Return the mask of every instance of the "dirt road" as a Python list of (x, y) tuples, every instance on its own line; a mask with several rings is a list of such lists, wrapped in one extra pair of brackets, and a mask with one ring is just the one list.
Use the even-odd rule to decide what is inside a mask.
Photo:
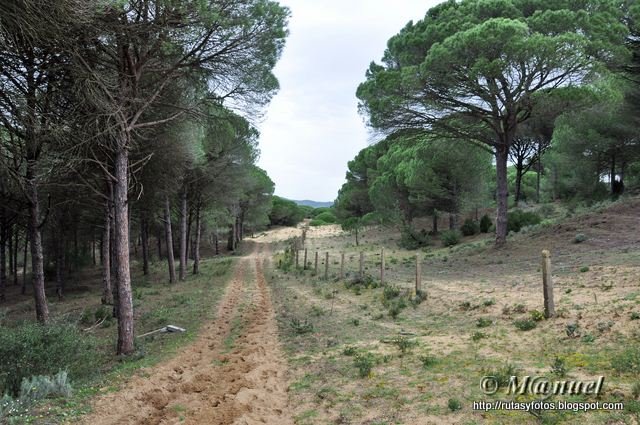
[(103, 396), (93, 404), (93, 412), (81, 422), (90, 425), (122, 424), (232, 424), (237, 425), (270, 424), (286, 425), (294, 423), (288, 415), (287, 402), (286, 365), (278, 344), (277, 328), (269, 290), (266, 285), (263, 273), (264, 255), (256, 251), (252, 254), (239, 260), (232, 279), (218, 308), (215, 322), (205, 327), (197, 341), (187, 347), (177, 356), (168, 362), (145, 371), (149, 375), (133, 377), (120, 391)]

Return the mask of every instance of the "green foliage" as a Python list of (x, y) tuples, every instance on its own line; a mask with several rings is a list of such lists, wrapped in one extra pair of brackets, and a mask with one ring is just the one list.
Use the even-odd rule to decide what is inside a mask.
[(482, 339), (487, 338), (487, 336), (485, 333), (478, 331), (477, 331), (472, 334), (471, 339), (473, 342), (477, 342), (481, 340)]
[(443, 246), (447, 247), (456, 245), (460, 242), (461, 238), (461, 233), (457, 230), (448, 230), (441, 233), (440, 238), (442, 242)]
[(579, 233), (574, 237), (573, 242), (577, 244), (586, 241), (587, 239), (586, 235)]
[(471, 219), (466, 219), (463, 224), (461, 228), (461, 231), (464, 236), (471, 236), (476, 234), (480, 232), (480, 227), (478, 223)]
[(87, 377), (95, 372), (94, 367), (96, 354), (94, 350), (95, 340), (90, 336), (82, 333), (72, 325), (54, 324), (43, 326), (35, 324), (25, 324), (14, 328), (0, 328), (0, 393), (7, 393), (14, 396), (19, 394), (21, 382), (26, 378), (39, 375), (52, 375), (61, 370), (68, 370), (71, 378), (76, 380)]
[(530, 311), (530, 317), (532, 321), (538, 322), (543, 321), (545, 318), (544, 314), (541, 311), (537, 310), (534, 310)]
[(398, 336), (392, 339), (392, 343), (397, 347), (400, 352), (400, 356), (404, 356), (418, 346), (418, 342), (410, 339), (404, 336)]
[(314, 219), (317, 220), (323, 221), (323, 222), (331, 224), (336, 222), (336, 218), (334, 214), (330, 211), (326, 211), (314, 216)]
[(52, 376), (34, 376), (30, 378), (24, 378), (21, 383), (18, 395), (15, 399), (6, 394), (0, 399), (0, 422), (5, 423), (12, 423), (11, 418), (19, 418), (27, 414), (32, 407), (38, 402), (45, 399), (55, 397), (70, 397), (72, 388), (68, 379), (68, 375), (66, 371), (61, 371)]
[(640, 346), (636, 345), (630, 345), (620, 352), (612, 356), (611, 361), (611, 365), (614, 370), (619, 373), (631, 373), (636, 374), (640, 373)]
[(514, 210), (508, 213), (508, 231), (519, 232), (523, 227), (536, 225), (540, 223), (542, 218), (534, 212), (530, 211)]
[(353, 346), (348, 346), (344, 348), (342, 353), (346, 356), (354, 356), (357, 352), (357, 348)]
[(489, 232), (491, 227), (492, 227), (492, 222), (491, 218), (487, 215), (486, 214), (481, 217), (479, 226), (481, 234), (482, 233), (487, 233)]
[(503, 388), (508, 385), (510, 380), (511, 376), (517, 376), (521, 370), (515, 365), (510, 363), (506, 363), (501, 367), (497, 369), (482, 369), (480, 373), (484, 376), (490, 376), (494, 377), (499, 388)]
[(537, 322), (531, 319), (519, 319), (514, 321), (514, 324), (516, 328), (522, 331), (526, 331), (531, 330), (537, 327)]
[(354, 365), (358, 370), (360, 378), (363, 378), (371, 376), (371, 372), (376, 362), (375, 357), (372, 353), (366, 352), (367, 353), (362, 353), (355, 356), (354, 361)]
[(272, 207), (269, 213), (269, 220), (271, 225), (295, 226), (302, 221), (305, 216), (305, 210), (299, 206), (295, 202), (276, 196), (272, 196)]
[(584, 266), (580, 267), (579, 271), (582, 273), (588, 272), (589, 271), (589, 267), (587, 266)]
[(316, 219), (312, 219), (309, 223), (309, 225), (314, 227), (323, 226), (329, 224), (331, 224), (322, 220)]
[(447, 405), (450, 411), (453, 412), (460, 410), (461, 410), (462, 406), (459, 400), (454, 398), (450, 398), (448, 401)]
[(419, 356), (419, 359), (422, 364), (423, 368), (428, 368), (436, 364), (437, 362), (437, 358), (433, 356), (427, 354)]
[(414, 250), (423, 247), (430, 245), (430, 239), (425, 230), (419, 232), (415, 231), (412, 227), (408, 226), (404, 226), (401, 232), (401, 236), (398, 245), (402, 248), (409, 250)]
[(551, 372), (559, 377), (563, 377), (567, 375), (568, 370), (567, 366), (564, 360), (559, 357), (555, 357), (554, 361), (551, 366)]
[(490, 327), (493, 323), (493, 321), (491, 319), (483, 317), (482, 317), (478, 319), (477, 318), (476, 325), (479, 328)]
[(302, 321), (296, 318), (292, 318), (289, 323), (290, 327), (295, 334), (300, 335), (312, 332), (314, 328), (313, 324), (306, 319)]

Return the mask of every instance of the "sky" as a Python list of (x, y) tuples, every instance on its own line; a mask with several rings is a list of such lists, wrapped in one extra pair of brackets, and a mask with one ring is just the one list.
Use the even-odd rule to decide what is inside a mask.
[(398, 32), (411, 20), (416, 21), (422, 19), (429, 8), (442, 0), (280, 0), (291, 12), (289, 27), (290, 32), (283, 55), (273, 71), (280, 82), (280, 90), (269, 105), (263, 121), (259, 124), (261, 156), (258, 165), (266, 170), (276, 186), (275, 195), (298, 200), (333, 201), (345, 179), (347, 164), (362, 149), (373, 142), (363, 117), (358, 114), (355, 94), (358, 84), (364, 81), (366, 71), (371, 61), (379, 62), (384, 52), (387, 40)]

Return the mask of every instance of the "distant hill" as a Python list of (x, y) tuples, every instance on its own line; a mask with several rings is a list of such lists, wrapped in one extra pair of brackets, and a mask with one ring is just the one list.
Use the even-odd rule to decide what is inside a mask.
[(333, 204), (333, 202), (324, 202), (308, 200), (291, 200), (294, 202), (299, 205), (309, 206), (314, 208), (327, 207), (331, 207)]

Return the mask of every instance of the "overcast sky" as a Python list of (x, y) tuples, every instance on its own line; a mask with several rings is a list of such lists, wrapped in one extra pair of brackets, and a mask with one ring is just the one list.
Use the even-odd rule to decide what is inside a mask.
[(281, 89), (269, 106), (264, 120), (259, 126), (261, 133), (260, 143), (261, 155), (259, 166), (265, 169), (276, 185), (276, 194), (291, 199), (310, 199), (318, 201), (333, 201), (344, 180), (348, 162), (371, 141), (362, 117), (357, 112), (356, 88), (364, 79), (365, 72), (372, 60), (379, 62), (389, 38), (397, 33), (408, 21), (421, 19), (429, 8), (442, 0), (280, 0), (291, 9), (290, 32), (283, 55), (275, 69), (275, 74), (280, 82)]

